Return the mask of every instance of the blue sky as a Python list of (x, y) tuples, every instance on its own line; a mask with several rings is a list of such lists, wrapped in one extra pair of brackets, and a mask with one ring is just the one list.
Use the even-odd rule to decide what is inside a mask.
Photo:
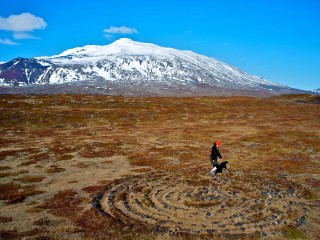
[(263, 77), (268, 80), (293, 87), (307, 90), (320, 88), (320, 0), (196, 0), (76, 0), (0, 0), (0, 61), (8, 61), (17, 57), (27, 57), (46, 56), (58, 54), (67, 49), (87, 45), (105, 45), (123, 37), (127, 37), (137, 41), (154, 43), (161, 46), (177, 48), (183, 50), (191, 50), (197, 53), (212, 57), (232, 65), (248, 73)]

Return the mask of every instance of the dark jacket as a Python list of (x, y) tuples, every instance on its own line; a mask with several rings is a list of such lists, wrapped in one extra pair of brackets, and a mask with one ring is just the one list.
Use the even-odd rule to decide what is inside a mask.
[(216, 159), (217, 159), (218, 156), (221, 160), (222, 158), (222, 157), (220, 153), (218, 147), (217, 149), (215, 142), (212, 148), (210, 158), (211, 160)]

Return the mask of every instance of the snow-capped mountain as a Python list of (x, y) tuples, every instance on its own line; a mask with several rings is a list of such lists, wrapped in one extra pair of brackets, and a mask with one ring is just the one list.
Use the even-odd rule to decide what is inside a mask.
[(115, 83), (119, 85), (131, 83), (136, 84), (159, 85), (163, 85), (171, 87), (180, 86), (189, 86), (214, 87), (228, 89), (257, 90), (277, 91), (291, 88), (268, 81), (262, 78), (245, 73), (234, 67), (214, 59), (188, 51), (183, 51), (171, 48), (167, 48), (148, 43), (143, 43), (130, 40), (131, 39), (122, 38), (108, 45), (103, 46), (91, 45), (70, 49), (65, 51), (58, 55), (28, 59), (24, 58), (18, 58), (6, 63), (0, 65), (0, 85), (58, 84), (80, 82), (90, 82), (94, 81)]
[(320, 88), (312, 90), (312, 92), (319, 93), (320, 95)]

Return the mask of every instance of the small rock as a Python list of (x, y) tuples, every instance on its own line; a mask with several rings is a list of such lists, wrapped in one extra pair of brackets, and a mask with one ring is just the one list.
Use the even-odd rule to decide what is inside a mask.
[(281, 212), (276, 210), (275, 213), (276, 215), (280, 216), (281, 214)]
[(296, 223), (297, 227), (299, 227), (305, 224), (307, 219), (306, 220), (306, 216), (304, 214), (302, 217), (297, 220), (297, 225)]
[(206, 230), (208, 234), (211, 234), (215, 232), (215, 230), (213, 229), (208, 229)]
[(260, 193), (262, 197), (263, 197), (267, 196), (267, 192), (265, 191), (261, 191)]
[(293, 188), (289, 188), (287, 192), (289, 193), (287, 194), (293, 195), (295, 191), (295, 189)]
[(160, 226), (158, 225), (156, 225), (151, 229), (152, 233), (155, 233), (160, 232)]
[(235, 226), (242, 227), (244, 223), (240, 222), (235, 224), (233, 225)]

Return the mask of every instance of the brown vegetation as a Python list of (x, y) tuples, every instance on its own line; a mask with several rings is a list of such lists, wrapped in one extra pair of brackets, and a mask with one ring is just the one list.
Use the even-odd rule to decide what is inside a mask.
[(82, 210), (81, 204), (82, 202), (82, 198), (78, 196), (78, 194), (72, 190), (64, 190), (66, 191), (61, 191), (56, 194), (51, 198), (44, 202), (44, 203), (41, 208), (47, 209), (53, 214), (60, 217), (64, 217), (71, 218), (76, 217), (78, 213)]
[[(214, 185), (208, 174), (210, 168), (209, 155), (213, 141), (217, 139), (222, 141), (221, 152), (232, 174), (229, 180), (230, 188), (235, 194), (246, 192), (248, 200), (258, 198), (260, 192), (248, 192), (247, 183), (258, 188), (260, 180), (268, 178), (269, 183), (288, 189), (293, 188), (300, 193), (299, 198), (306, 203), (309, 216), (305, 227), (288, 226), (278, 230), (282, 237), (302, 236), (312, 239), (319, 237), (319, 214), (320, 210), (315, 203), (319, 200), (320, 182), (320, 107), (317, 96), (301, 95), (288, 95), (262, 99), (250, 97), (229, 97), (141, 98), (75, 95), (62, 95), (44, 96), (21, 96), (9, 95), (1, 96), (0, 105), (0, 180), (0, 199), (4, 211), (0, 217), (0, 238), (45, 238), (59, 239), (57, 232), (64, 238), (107, 239), (144, 239), (169, 237), (170, 233), (163, 230), (156, 232), (152, 227), (138, 224), (132, 226), (112, 218), (106, 218), (91, 207), (91, 199), (106, 185), (110, 183), (117, 184), (133, 175), (150, 176), (144, 184), (161, 179), (159, 172), (165, 172), (166, 176), (178, 176), (184, 184), (198, 188)], [(185, 205), (201, 210), (223, 204), (209, 200), (198, 201), (190, 198)], [(152, 208), (153, 200), (145, 197), (153, 191), (140, 185), (131, 189), (136, 194), (141, 194), (141, 202), (148, 208)], [(177, 231), (172, 238), (184, 239), (193, 238), (205, 239), (219, 237), (210, 232), (195, 236)], [(130, 201), (130, 193), (117, 194), (116, 201)], [(230, 200), (225, 206), (232, 208), (238, 203)], [(254, 213), (252, 219), (262, 219), (260, 213)], [(169, 186), (172, 179), (168, 177), (162, 183)], [(236, 238), (253, 238), (248, 235), (230, 236)], [(257, 204), (255, 211), (261, 210), (264, 206)], [(30, 219), (34, 219), (33, 224), (26, 224)], [(296, 213), (292, 212), (292, 218), (296, 217)], [(297, 185), (293, 185), (291, 181), (296, 181)], [(15, 206), (15, 213), (10, 209)]]
[(42, 193), (42, 191), (36, 190), (37, 189), (33, 186), (22, 186), (18, 184), (12, 183), (6, 183), (4, 184), (0, 184), (0, 200), (4, 200), (8, 202), (6, 203), (18, 203), (23, 201), (29, 196), (37, 195), (38, 194)]

